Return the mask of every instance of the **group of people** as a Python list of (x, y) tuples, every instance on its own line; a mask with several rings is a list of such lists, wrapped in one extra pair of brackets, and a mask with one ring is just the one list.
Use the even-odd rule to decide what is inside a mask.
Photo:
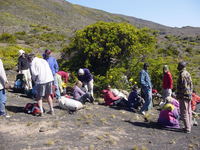
[[(69, 79), (70, 73), (63, 71), (59, 71), (59, 67), (56, 59), (51, 56), (51, 51), (47, 49), (44, 51), (43, 58), (39, 58), (33, 54), (26, 54), (24, 50), (19, 50), (18, 67), (18, 73), (23, 74), (25, 82), (25, 90), (28, 91), (34, 89), (35, 93), (35, 99), (37, 102), (41, 112), (41, 116), (43, 113), (42, 100), (46, 99), (49, 105), (50, 110), (49, 111), (50, 114), (54, 115), (53, 100), (52, 101), (53, 88), (51, 87), (55, 87), (55, 98), (59, 101)], [(190, 133), (191, 129), (192, 119), (192, 111), (195, 111), (196, 104), (200, 102), (200, 98), (193, 92), (193, 86), (191, 77), (189, 73), (186, 69), (186, 62), (180, 62), (177, 67), (179, 74), (176, 91), (176, 97), (172, 96), (173, 82), (172, 76), (167, 65), (163, 65), (163, 81), (162, 85), (163, 91), (162, 98), (163, 100), (160, 104), (162, 107), (159, 117), (158, 122), (163, 125), (167, 127), (169, 126), (178, 128), (179, 126), (178, 121), (180, 117), (183, 121), (185, 126), (184, 131)], [(112, 89), (110, 85), (105, 89), (102, 92), (104, 96), (105, 104), (111, 106), (127, 106), (131, 109), (138, 109), (141, 114), (145, 115), (145, 113), (151, 109), (153, 105), (152, 100), (152, 86), (151, 79), (149, 75), (148, 70), (149, 64), (144, 63), (142, 71), (140, 73), (140, 77), (141, 95), (139, 94), (137, 85), (134, 85), (130, 94), (125, 93), (121, 92), (117, 92)], [(94, 103), (94, 95), (93, 90), (94, 82), (93, 77), (88, 68), (80, 68), (78, 71), (78, 80), (75, 84), (73, 88), (73, 99), (77, 100), (84, 104), (88, 102)], [(5, 92), (6, 84), (8, 83), (2, 61), (0, 59), (0, 115), (6, 115), (5, 107), (6, 101), (6, 96)]]
[[(176, 94), (172, 94), (173, 84), (173, 80), (172, 75), (169, 70), (169, 67), (166, 65), (163, 66), (163, 70), (162, 89), (163, 93), (162, 94), (162, 100), (160, 106), (162, 109), (159, 116), (158, 121), (159, 124), (166, 127), (179, 128), (179, 120), (183, 121), (185, 127), (183, 129), (184, 132), (189, 133), (191, 132), (191, 127), (193, 124), (197, 125), (196, 119), (192, 117), (192, 112), (194, 115), (197, 103), (200, 103), (200, 98), (193, 90), (193, 86), (191, 76), (186, 69), (186, 62), (180, 62), (177, 68), (179, 72), (179, 75), (177, 83)], [(151, 79), (149, 75), (148, 70), (149, 64), (144, 63), (142, 71), (140, 72), (140, 76), (139, 80), (140, 80), (141, 91), (139, 93), (137, 85), (134, 85), (130, 94), (127, 96), (128, 98), (121, 96), (116, 96), (112, 91), (111, 87), (109, 86), (103, 91), (104, 95), (105, 104), (111, 106), (124, 105), (125, 103), (127, 107), (133, 110), (138, 109), (137, 111), (143, 115), (145, 115), (147, 111), (151, 110), (153, 105), (152, 98), (152, 86)]]

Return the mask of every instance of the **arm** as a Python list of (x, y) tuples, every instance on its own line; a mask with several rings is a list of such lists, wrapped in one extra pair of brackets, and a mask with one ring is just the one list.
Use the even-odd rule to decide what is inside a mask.
[(169, 73), (168, 77), (169, 75), (169, 85), (170, 89), (173, 89), (173, 81), (171, 73)]
[(140, 82), (142, 86), (147, 87), (149, 85), (147, 85), (145, 80), (146, 76), (144, 71), (142, 70), (140, 73)]
[(6, 82), (7, 83), (8, 82), (7, 79), (4, 67), (3, 68), (3, 64), (1, 60), (0, 58), (0, 79), (2, 82), (4, 87)]
[(54, 59), (54, 64), (55, 72), (56, 74), (59, 70), (59, 67), (56, 59)]

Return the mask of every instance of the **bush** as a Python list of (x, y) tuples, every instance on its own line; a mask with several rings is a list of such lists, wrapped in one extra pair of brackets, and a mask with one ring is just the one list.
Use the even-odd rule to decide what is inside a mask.
[(7, 33), (3, 33), (0, 37), (0, 42), (11, 43), (16, 43), (16, 37), (14, 35)]

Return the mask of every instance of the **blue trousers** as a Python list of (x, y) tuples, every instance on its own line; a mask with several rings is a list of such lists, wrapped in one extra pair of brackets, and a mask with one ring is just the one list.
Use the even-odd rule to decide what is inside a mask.
[(141, 113), (143, 111), (147, 111), (151, 109), (153, 105), (152, 100), (152, 89), (150, 88), (151, 89), (144, 87), (146, 88), (142, 88), (143, 94), (144, 94), (144, 98), (145, 102), (142, 108), (141, 109)]
[(6, 114), (5, 109), (6, 100), (6, 96), (5, 89), (1, 89), (3, 90), (0, 90), (0, 115), (5, 115)]

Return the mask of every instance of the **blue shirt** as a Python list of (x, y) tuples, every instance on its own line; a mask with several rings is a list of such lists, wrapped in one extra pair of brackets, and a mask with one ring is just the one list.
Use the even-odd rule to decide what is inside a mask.
[(53, 76), (54, 75), (59, 71), (59, 67), (56, 59), (55, 58), (50, 56), (51, 57), (45, 58), (44, 58), (48, 63), (52, 72)]
[(143, 69), (140, 73), (140, 83), (143, 89), (144, 88), (148, 88), (148, 89), (152, 88), (152, 85), (150, 77), (147, 71)]
[(92, 80), (93, 79), (92, 75), (89, 70), (90, 69), (85, 68), (83, 69), (84, 71), (84, 75), (78, 75), (78, 79), (82, 82), (88, 82)]

